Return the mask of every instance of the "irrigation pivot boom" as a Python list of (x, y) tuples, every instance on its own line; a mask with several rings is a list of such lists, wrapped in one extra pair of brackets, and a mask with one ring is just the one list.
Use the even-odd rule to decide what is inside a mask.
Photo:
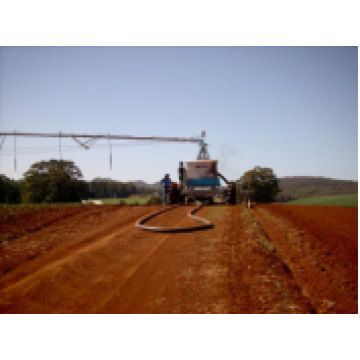
[(83, 134), (61, 133), (63, 132), (55, 133), (37, 133), (19, 132), (16, 131), (12, 132), (0, 132), (0, 136), (2, 137), (1, 144), (1, 148), (6, 136), (12, 136), (16, 137), (18, 136), (35, 137), (58, 138), (71, 138), (81, 146), (88, 150), (96, 141), (100, 139), (113, 140), (148, 140), (168, 142), (186, 142), (199, 143), (200, 149), (197, 159), (209, 159), (209, 155), (207, 151), (207, 145), (204, 140), (205, 134), (204, 130), (201, 133), (201, 137), (188, 137), (190, 138), (182, 137), (167, 137), (149, 136), (151, 137), (137, 136), (123, 135), (97, 134), (93, 135), (87, 134)]
[[(13, 132), (0, 132), (0, 151), (6, 136), (14, 136), (14, 166), (16, 171), (16, 138), (19, 136), (30, 137), (55, 138), (59, 138), (59, 153), (61, 159), (61, 138), (71, 138), (79, 145), (88, 150), (100, 139), (108, 140), (110, 149), (110, 170), (112, 167), (112, 148), (110, 140), (141, 140), (167, 142), (189, 142), (199, 144), (200, 149), (196, 160), (187, 161), (184, 169), (183, 162), (179, 162), (179, 184), (172, 182), (170, 187), (169, 196), (169, 203), (174, 204), (197, 200), (204, 201), (213, 202), (216, 195), (224, 195), (228, 204), (236, 204), (236, 184), (232, 181), (227, 181), (225, 177), (218, 172), (218, 160), (211, 160), (207, 150), (207, 143), (205, 143), (205, 131), (201, 132), (200, 137), (170, 137), (148, 136), (115, 135), (105, 134), (91, 134), (55, 133), (37, 133), (19, 132), (15, 131)], [(225, 190), (221, 187), (220, 178), (226, 183), (227, 187)], [(182, 174), (180, 180), (180, 173)]]

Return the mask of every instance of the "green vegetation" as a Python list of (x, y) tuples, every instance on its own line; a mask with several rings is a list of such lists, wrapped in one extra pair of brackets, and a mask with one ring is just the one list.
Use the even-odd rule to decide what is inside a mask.
[(251, 226), (251, 230), (255, 233), (258, 240), (262, 245), (267, 253), (268, 254), (274, 253), (276, 251), (276, 247), (274, 243), (268, 239), (264, 233), (264, 231), (260, 225), (259, 225), (250, 209), (243, 207), (241, 208), (242, 214), (249, 225)]
[(161, 205), (163, 202), (163, 200), (161, 196), (152, 196), (148, 199), (147, 204), (150, 205)]
[(271, 168), (264, 168), (257, 166), (253, 169), (246, 172), (241, 178), (237, 180), (237, 184), (238, 202), (242, 201), (243, 194), (242, 190), (247, 189), (252, 191), (251, 196), (252, 201), (264, 203), (267, 203), (275, 201), (275, 199), (280, 190), (278, 180), (276, 176)]
[(88, 200), (101, 200), (103, 205), (104, 204), (136, 204), (141, 205), (145, 204), (149, 201), (150, 197), (151, 196), (131, 196), (133, 197), (121, 198), (111, 198), (91, 199)]
[(5, 203), (19, 204), (21, 201), (21, 187), (20, 183), (10, 179), (3, 175), (0, 175), (0, 203), (4, 204)]
[[(84, 199), (105, 199), (104, 203), (108, 204), (129, 203), (135, 203), (142, 204), (147, 202), (150, 198), (160, 194), (158, 185), (149, 185), (140, 181), (135, 182), (137, 183), (116, 181), (111, 179), (98, 177), (91, 181), (85, 181), (81, 180), (82, 174), (79, 168), (71, 161), (53, 159), (49, 161), (41, 161), (33, 164), (28, 171), (24, 173), (24, 178), (20, 180), (13, 180), (9, 179), (4, 175), (0, 175), (0, 204), (13, 204), (68, 203), (79, 202)], [(137, 199), (131, 198), (132, 195), (138, 195)], [(151, 201), (159, 201), (155, 199)]]
[(83, 181), (79, 180), (82, 178), (82, 174), (80, 170), (72, 161), (60, 160), (53, 160), (34, 163), (24, 175), (22, 190), (22, 202), (30, 204), (33, 203), (45, 203), (78, 202), (86, 193), (87, 188)]
[(146, 195), (150, 196), (157, 192), (153, 187), (147, 187), (141, 182), (136, 182), (136, 186), (133, 182), (123, 182), (110, 179), (97, 177), (93, 180), (87, 183), (90, 195), (89, 194), (89, 199), (110, 199), (114, 198), (121, 199), (127, 198), (133, 195)]
[(102, 202), (102, 204), (109, 205), (109, 204), (114, 205), (146, 205), (144, 204), (151, 205), (157, 205), (162, 204), (162, 198), (158, 196), (149, 196), (145, 195), (139, 196), (134, 195), (126, 198), (100, 198), (89, 199), (90, 201), (93, 200), (98, 200)]
[(325, 196), (308, 198), (300, 199), (289, 202), (287, 203), (289, 204), (300, 205), (317, 205), (340, 206), (348, 206), (357, 207), (358, 205), (358, 197), (357, 193), (352, 195), (345, 195), (329, 196)]
[(110, 179), (97, 177), (93, 180), (87, 183), (90, 193), (89, 198), (104, 199), (108, 199), (115, 198), (119, 199), (127, 197), (131, 194), (137, 194), (137, 188), (131, 183), (125, 183), (118, 181)]

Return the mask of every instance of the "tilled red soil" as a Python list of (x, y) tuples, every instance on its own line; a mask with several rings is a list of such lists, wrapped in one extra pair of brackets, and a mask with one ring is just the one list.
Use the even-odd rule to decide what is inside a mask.
[(94, 208), (90, 206), (19, 206), (17, 207), (5, 207), (1, 209), (0, 220), (0, 226), (2, 235), (1, 239), (2, 243), (14, 240), (22, 236), (27, 233), (34, 232), (42, 228), (58, 221), (75, 215), (81, 213), (86, 213)]
[[(153, 233), (138, 229), (134, 225), (136, 221), (149, 213), (162, 208), (161, 206), (92, 206), (87, 210), (45, 225), (5, 244), (1, 248), (0, 313), (276, 313), (357, 312), (357, 256), (352, 253), (357, 247), (354, 228), (355, 215), (345, 210), (345, 215), (324, 209), (322, 215), (333, 219), (325, 227), (318, 218), (312, 220), (311, 209), (303, 217), (300, 207), (295, 207), (259, 206), (249, 210), (241, 206), (210, 206), (201, 209), (197, 214), (214, 222), (214, 229), (188, 233)], [(180, 207), (164, 213), (148, 222), (149, 226), (184, 227), (200, 224), (186, 217), (191, 207)], [(352, 225), (341, 229), (333, 224), (344, 215)], [(315, 213), (320, 214), (322, 210), (317, 206)]]
[(358, 213), (357, 208), (315, 206), (269, 205), (261, 205), (254, 209), (255, 216), (271, 241), (275, 244), (278, 254), (287, 265), (293, 274), (303, 293), (311, 302), (318, 313), (358, 313)]
[(101, 225), (105, 217), (108, 219), (110, 214), (115, 212), (122, 207), (118, 205), (110, 205), (105, 207), (101, 207), (93, 205), (83, 206), (50, 206), (46, 207), (34, 206), (20, 208), (17, 212), (2, 217), (0, 223), (3, 240), (0, 249), (0, 274), (3, 274), (32, 259), (56, 247), (86, 230)]
[(219, 261), (224, 264), (224, 268), (228, 273), (227, 287), (231, 295), (231, 313), (246, 313), (250, 314), (259, 313), (312, 313), (313, 309), (309, 301), (305, 298), (282, 260), (278, 258), (265, 238), (261, 227), (255, 222), (251, 211), (242, 207), (226, 207), (222, 223), (219, 227), (222, 233), (219, 237), (219, 251), (221, 255)]

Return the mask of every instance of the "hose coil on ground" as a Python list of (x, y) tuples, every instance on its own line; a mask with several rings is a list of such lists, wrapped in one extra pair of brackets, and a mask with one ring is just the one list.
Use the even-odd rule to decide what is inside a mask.
[(179, 228), (171, 228), (159, 227), (149, 226), (143, 225), (148, 221), (158, 215), (162, 213), (173, 209), (179, 206), (178, 205), (170, 206), (163, 209), (147, 215), (136, 222), (135, 226), (140, 229), (154, 232), (173, 233), (189, 232), (203, 230), (212, 228), (215, 226), (211, 222), (205, 219), (199, 217), (193, 216), (202, 206), (202, 204), (188, 212), (187, 216), (192, 219), (203, 223), (203, 225)]

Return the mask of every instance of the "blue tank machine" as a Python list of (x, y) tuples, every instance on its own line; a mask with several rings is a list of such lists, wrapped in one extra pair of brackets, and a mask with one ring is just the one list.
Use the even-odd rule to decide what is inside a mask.
[[(225, 200), (229, 204), (236, 204), (236, 186), (235, 182), (229, 182), (223, 175), (218, 172), (218, 160), (210, 159), (207, 149), (207, 144), (204, 142), (200, 142), (200, 149), (197, 160), (187, 161), (184, 166), (180, 161), (179, 170), (179, 184), (173, 182), (170, 187), (169, 194), (169, 202), (172, 204), (193, 202), (198, 201), (210, 203), (214, 203), (216, 196)], [(220, 178), (226, 183), (226, 187), (221, 187)], [(205, 132), (201, 132), (201, 137), (205, 137)]]

